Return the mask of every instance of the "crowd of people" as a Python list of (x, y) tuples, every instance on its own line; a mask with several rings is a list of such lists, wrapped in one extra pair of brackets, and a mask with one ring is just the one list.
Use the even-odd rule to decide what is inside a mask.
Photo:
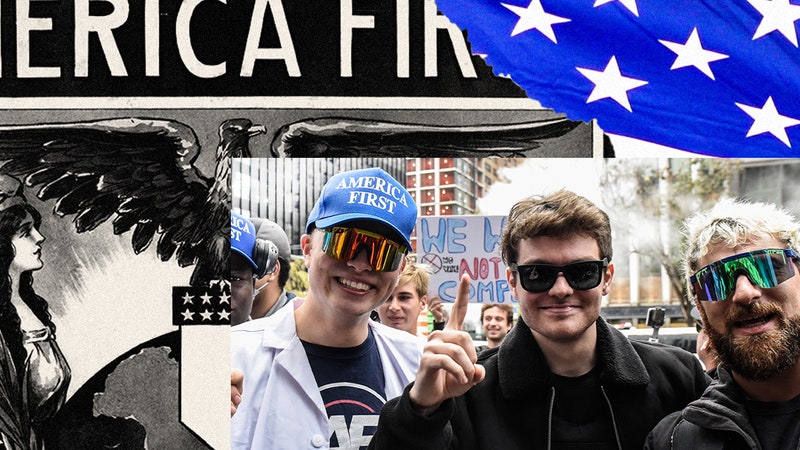
[[(591, 201), (567, 190), (532, 196), (513, 205), (502, 233), (500, 251), (519, 317), (509, 304), (484, 304), (479, 315), (486, 345), (476, 347), (471, 335), (462, 330), (468, 304), (469, 276), (460, 277), (456, 298), (449, 311), (429, 292), (429, 269), (408, 259), (418, 207), (406, 189), (383, 170), (375, 168), (339, 173), (326, 183), (308, 219), (300, 244), (310, 280), (306, 298), (289, 298), (280, 274), (290, 258), (286, 234), (273, 222), (232, 214), (231, 255), (232, 308), (238, 319), (231, 333), (231, 443), (233, 449), (310, 448), (432, 449), (557, 448), (564, 449), (711, 448), (794, 449), (800, 445), (800, 293), (799, 260), (800, 220), (774, 205), (725, 198), (708, 211), (700, 211), (686, 219), (685, 278), (698, 326), (697, 356), (678, 347), (628, 339), (600, 316), (601, 298), (609, 292), (614, 276), (611, 223), (607, 214)], [(417, 321), (427, 308), (434, 320), (430, 330)]]

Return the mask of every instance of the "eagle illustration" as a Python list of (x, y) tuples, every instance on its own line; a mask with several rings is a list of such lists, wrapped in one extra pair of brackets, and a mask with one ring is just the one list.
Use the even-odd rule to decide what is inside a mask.
[(207, 285), (212, 281), (226, 279), (228, 270), (230, 195), (230, 158), (235, 157), (250, 157), (249, 142), (251, 137), (265, 132), (265, 128), (246, 119), (225, 120), (219, 127), (219, 144), (216, 150), (216, 168), (213, 178), (205, 177), (194, 164), (201, 152), (196, 133), (188, 126), (176, 121), (148, 118), (116, 118), (96, 121), (27, 125), (0, 126), (0, 172), (20, 178), (30, 187), (38, 188), (37, 197), (43, 200), (55, 200), (54, 212), (62, 217), (72, 215), (78, 233), (90, 231), (113, 216), (113, 232), (118, 235), (132, 230), (132, 248), (138, 254), (148, 248), (157, 235), (157, 255), (165, 262), (174, 256), (181, 267), (195, 265), (190, 281), (191, 286)]
[(518, 123), (469, 125), (453, 126), (394, 122), (365, 119), (334, 117), (325, 117), (304, 120), (285, 125), (275, 132), (270, 148), (271, 157), (357, 157), (362, 156), (385, 157), (477, 157), (537, 157), (548, 156), (542, 151), (546, 141), (563, 136), (585, 123), (561, 117)]

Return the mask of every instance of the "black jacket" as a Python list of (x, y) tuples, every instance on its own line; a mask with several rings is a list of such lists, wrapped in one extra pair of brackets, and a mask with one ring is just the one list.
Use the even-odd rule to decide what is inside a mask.
[[(527, 325), (521, 319), (498, 348), (484, 351), (478, 359), (487, 371), (485, 379), (462, 396), (445, 402), (430, 417), (422, 417), (411, 408), (408, 386), (401, 397), (388, 401), (381, 411), (379, 425), (370, 445), (373, 449), (542, 449), (549, 448), (554, 378), (539, 347)], [(665, 345), (630, 341), (601, 318), (597, 321), (598, 361), (603, 392), (610, 408), (619, 447), (625, 449), (641, 449), (648, 433), (664, 416), (683, 407), (700, 396), (710, 380), (695, 357), (682, 349)]]
[(717, 370), (718, 379), (705, 392), (701, 398), (689, 404), (683, 411), (672, 414), (663, 420), (647, 437), (646, 449), (682, 449), (686, 448), (697, 449), (761, 449), (757, 435), (749, 419), (745, 404), (746, 399), (727, 370), (719, 366)]

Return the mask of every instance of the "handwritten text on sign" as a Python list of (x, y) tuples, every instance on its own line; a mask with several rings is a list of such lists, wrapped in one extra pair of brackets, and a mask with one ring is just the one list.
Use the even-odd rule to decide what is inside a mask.
[(423, 216), (418, 219), (417, 228), (417, 249), (419, 262), (430, 265), (432, 271), (429, 295), (438, 296), (445, 302), (452, 302), (455, 298), (458, 282), (462, 274), (468, 274), (471, 280), (470, 286), (469, 301), (476, 303), (496, 303), (517, 302), (512, 297), (506, 275), (506, 267), (500, 256), (500, 240), (506, 217), (502, 216)]

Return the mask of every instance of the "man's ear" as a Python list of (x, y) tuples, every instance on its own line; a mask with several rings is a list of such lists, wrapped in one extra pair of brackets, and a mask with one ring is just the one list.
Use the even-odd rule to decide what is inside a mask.
[(607, 295), (610, 291), (610, 287), (613, 277), (615, 269), (613, 263), (609, 262), (608, 266), (604, 275), (603, 285), (602, 292), (603, 295)]
[(279, 259), (276, 264), (275, 270), (271, 273), (267, 274), (261, 278), (257, 278), (254, 284), (254, 288), (261, 289), (268, 284), (278, 279), (280, 274), (281, 264), (282, 264)]
[(311, 235), (307, 234), (303, 234), (300, 241), (301, 249), (306, 267), (309, 268), (310, 266), (310, 257), (313, 246), (312, 242), (313, 230)]
[(507, 278), (507, 280), (511, 289), (512, 294), (515, 299), (519, 299), (519, 295), (518, 297), (517, 293), (516, 278), (515, 273), (508, 268), (507, 268), (506, 272)]

